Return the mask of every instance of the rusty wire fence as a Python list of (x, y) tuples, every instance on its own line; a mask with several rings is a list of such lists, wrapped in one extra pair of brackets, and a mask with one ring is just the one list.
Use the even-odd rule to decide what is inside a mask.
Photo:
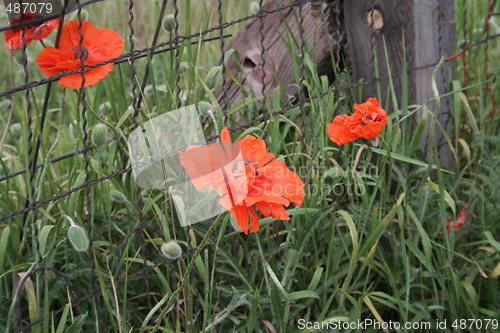
[[(300, 27), (303, 21), (302, 10), (308, 5), (323, 13), (329, 5), (328, 18), (323, 22), (335, 22), (338, 31), (328, 31), (339, 44), (345, 44), (344, 23), (342, 1), (298, 0), (266, 11), (263, 0), (259, 0), (261, 10), (251, 15), (232, 19), (222, 15), (227, 1), (217, 0), (218, 24), (202, 31), (183, 35), (179, 22), (180, 11), (177, 0), (170, 1), (174, 11), (175, 28), (167, 41), (159, 38), (163, 19), (169, 1), (161, 0), (153, 37), (146, 48), (137, 49), (136, 9), (147, 5), (145, 1), (129, 0), (120, 4), (128, 7), (128, 18), (123, 18), (128, 26), (127, 49), (121, 56), (101, 63), (39, 80), (32, 80), (26, 46), (20, 50), (24, 83), (0, 92), (0, 100), (9, 100), (22, 95), (23, 107), (15, 110), (24, 113), (28, 146), (27, 156), (17, 156), (27, 162), (25, 168), (13, 170), (3, 160), (0, 175), (1, 201), (11, 200), (10, 205), (0, 205), (0, 228), (16, 224), (22, 226), (18, 232), (32, 235), (33, 243), (26, 245), (26, 251), (36, 254), (36, 267), (20, 278), (16, 290), (11, 296), (1, 295), (2, 299), (10, 301), (1, 306), (0, 312), (8, 312), (11, 300), (15, 300), (16, 332), (24, 332), (42, 323), (45, 317), (32, 321), (28, 318), (26, 306), (22, 301), (23, 287), (28, 280), (51, 272), (64, 281), (53, 286), (69, 292), (70, 306), (75, 316), (81, 313), (80, 307), (85, 304), (94, 304), (98, 312), (94, 314), (103, 326), (106, 320), (101, 290), (123, 290), (125, 282), (137, 279), (143, 282), (145, 299), (142, 305), (147, 313), (153, 306), (147, 274), (161, 266), (174, 265), (168, 260), (158, 260), (154, 263), (148, 262), (145, 251), (147, 240), (145, 230), (162, 239), (166, 238), (162, 229), (146, 221), (143, 212), (142, 192), (137, 188), (134, 198), (129, 198), (135, 207), (138, 225), (130, 228), (118, 248), (118, 257), (104, 259), (111, 261), (115, 271), (115, 279), (106, 283), (96, 267), (106, 264), (96, 264), (96, 256), (94, 248), (102, 245), (102, 239), (93, 238), (96, 216), (95, 202), (100, 200), (91, 189), (96, 185), (114, 178), (121, 179), (125, 182), (131, 182), (131, 167), (127, 165), (127, 157), (123, 154), (122, 168), (94, 179), (91, 163), (93, 153), (106, 148), (92, 146), (89, 136), (89, 101), (86, 92), (87, 88), (81, 88), (78, 97), (83, 142), (70, 152), (47, 160), (40, 156), (41, 147), (48, 134), (45, 127), (51, 100), (54, 96), (54, 83), (63, 77), (74, 74), (83, 74), (94, 68), (110, 63), (128, 68), (122, 73), (129, 73), (131, 77), (124, 78), (130, 91), (124, 91), (133, 110), (128, 120), (131, 128), (139, 126), (140, 110), (144, 101), (144, 90), (150, 82), (151, 60), (159, 54), (168, 53), (173, 56), (176, 72), (174, 82), (168, 83), (177, 96), (175, 103), (179, 107), (196, 101), (183, 101), (181, 84), (180, 53), (182, 44), (201, 48), (216, 44), (221, 55), (227, 52), (228, 40), (232, 36), (226, 33), (229, 28), (239, 24), (257, 21), (262, 32), (265, 18), (276, 13), (294, 10)], [(62, 266), (52, 267), (47, 264), (40, 248), (40, 221), (60, 217), (60, 201), (75, 193), (79, 195), (84, 204), (80, 211), (64, 213), (79, 216), (86, 226), (90, 242), (89, 256), (78, 256), (88, 268), (76, 273)], [(446, 61), (459, 68), (457, 77), (464, 87), (472, 86), (482, 79), (492, 80), (497, 73), (488, 64), (499, 54), (491, 54), (491, 50), (499, 50), (489, 44), (500, 36), (494, 19), (500, 15), (496, 10), (496, 1), (488, 0), (488, 11), (484, 13), (484, 25), (480, 32), (472, 32), (469, 24), (467, 11), (454, 13), (462, 35), (458, 35), (454, 55), (447, 55)], [(345, 66), (344, 50), (340, 46), (330, 58), (332, 71), (329, 90), (322, 95), (314, 96), (300, 95), (293, 102), (283, 108), (265, 112), (247, 122), (239, 123), (225, 114), (225, 123), (230, 125), (230, 131), (243, 130), (295, 108), (301, 108), (302, 117), (306, 117), (305, 106), (313, 99), (328, 95), (349, 94), (361, 87), (389, 81), (391, 77), (378, 77), (349, 84), (337, 79), (335, 75), (343, 71), (350, 72)], [(68, 159), (83, 160), (83, 180), (80, 185), (63, 190), (55, 185), (51, 194), (44, 190), (40, 198), (37, 176), (44, 163), (54, 165)], [(141, 251), (139, 255), (143, 267), (132, 272), (123, 273), (122, 256), (130, 239), (138, 235)], [(469, 73), (470, 58), (480, 47), (483, 51), (484, 78), (472, 77)], [(105, 8), (107, 1), (76, 1), (76, 18), (81, 21), (84, 7), (94, 3)], [(26, 189), (24, 193), (13, 193), (8, 186), (17, 177), (24, 177)], [(230, 105), (227, 88), (229, 77), (223, 74), (220, 90), (224, 107)], [(50, 304), (50, 318), (59, 318), (66, 308), (66, 304)], [(483, 91), (490, 96), (493, 106), (490, 116), (495, 117), (498, 111), (494, 91), (486, 86)], [(86, 289), (74, 284), (74, 277), (80, 274), (88, 276), (90, 283)], [(261, 91), (255, 93), (260, 97), (272, 94), (267, 88), (266, 71), (262, 76)], [(34, 114), (34, 91), (44, 96), (38, 114)], [(298, 28), (299, 50), (304, 50), (304, 29)], [(437, 59), (423, 68), (408, 68), (409, 72), (435, 67), (438, 63)], [(262, 67), (266, 61), (266, 48), (261, 46), (260, 61)], [(256, 38), (260, 45), (265, 45), (266, 34), (262, 33)], [(15, 27), (5, 25), (0, 30), (5, 31)], [(222, 61), (220, 65), (224, 74), (226, 62)], [(4, 269), (2, 279), (6, 279), (7, 273)], [(184, 255), (191, 256), (195, 248)], [(402, 74), (395, 72), (392, 77), (398, 77)], [(51, 285), (48, 292), (54, 292)], [(16, 199), (8, 198), (11, 194)]]

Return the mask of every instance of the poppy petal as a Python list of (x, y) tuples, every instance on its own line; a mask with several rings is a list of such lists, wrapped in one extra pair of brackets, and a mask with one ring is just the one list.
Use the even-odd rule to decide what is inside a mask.
[[(250, 207), (248, 208), (250, 215), (250, 233), (252, 233), (257, 232), (260, 228), (259, 222), (259, 218), (255, 211), (256, 210), (252, 207)], [(243, 229), (246, 235), (248, 233), (247, 229)]]
[(273, 154), (268, 152), (265, 141), (261, 139), (255, 137), (251, 135), (247, 135), (246, 137), (241, 140), (237, 143), (241, 150), (242, 154), (247, 161), (253, 161), (254, 166), (258, 168), (263, 166), (272, 160), (276, 156)]
[[(26, 42), (26, 44), (30, 44), (34, 40), (39, 40), (44, 38), (51, 33), (54, 29), (56, 29), (59, 23), (59, 17), (33, 26), (26, 26), (24, 29), (24, 39)], [(17, 50), (23, 46), (22, 40), (23, 28), (17, 28), (15, 29), (7, 30), (4, 35), (5, 43), (10, 50), (15, 53)], [(25, 13), (23, 17), (23, 22), (28, 22), (40, 17), (38, 15), (31, 13)], [(16, 24), (21, 22), (21, 18), (17, 17), (9, 22), (10, 25)]]
[(273, 203), (265, 202), (261, 201), (263, 202), (259, 202), (255, 203), (255, 206), (263, 216), (267, 217), (271, 216), (273, 219), (280, 220), (290, 220), (290, 218), (285, 209), (282, 205)]
[(248, 234), (248, 218), (249, 208), (243, 205), (238, 205), (231, 209), (230, 212), (235, 218), (238, 225), (241, 228), (245, 234)]
[[(58, 49), (70, 51), (76, 46), (80, 45), (80, 40), (81, 38), (78, 27), (79, 27), (79, 20), (75, 20), (71, 21), (68, 21), (64, 26), (61, 33)], [(91, 38), (93, 37), (95, 29), (97, 29), (94, 25), (89, 22), (85, 21), (81, 21), (82, 23), (80, 30), (84, 37), (82, 44), (83, 45)]]
[(53, 47), (45, 47), (39, 54), (37, 58), (36, 62), (40, 70), (44, 75), (49, 76), (57, 75), (63, 71), (71, 70), (79, 65), (79, 61), (71, 58), (71, 57), (67, 52), (57, 49)]
[(304, 197), (304, 183), (297, 174), (288, 169), (284, 162), (277, 160), (273, 161), (260, 170), (260, 173), (250, 185), (248, 196), (245, 200), (248, 204), (253, 204), (262, 201), (288, 206), (290, 202), (301, 205)]
[(353, 128), (352, 132), (356, 137), (368, 139), (373, 139), (379, 136), (380, 134), (387, 122), (387, 119), (382, 120), (384, 121), (378, 122), (372, 122), (367, 124), (357, 125), (357, 126)]
[(340, 115), (335, 117), (331, 124), (327, 124), (327, 130), (330, 140), (340, 146), (344, 144), (352, 141), (358, 138), (351, 131), (352, 127), (351, 118), (346, 115)]
[[(85, 79), (84, 88), (95, 84), (111, 72), (113, 68), (113, 64), (108, 64), (92, 69), (84, 74)], [(81, 88), (82, 84), (82, 79), (81, 74), (73, 74), (61, 78), (58, 82), (63, 87), (71, 89), (76, 89)]]
[[(64, 26), (61, 33), (60, 43), (58, 48), (49, 47), (44, 49), (37, 58), (37, 62), (43, 75), (53, 76), (62, 72), (75, 71), (79, 69), (83, 59), (84, 65), (94, 65), (105, 62), (119, 56), (123, 48), (124, 42), (119, 34), (111, 30), (104, 28), (98, 28), (86, 21), (81, 21), (81, 28), (79, 21), (69, 21)], [(84, 87), (94, 85), (111, 72), (114, 65), (113, 63), (108, 63), (86, 71), (83, 75), (85, 80)], [(61, 86), (71, 89), (79, 89), (82, 85), (82, 74), (72, 74), (61, 78), (58, 82)], [(83, 34), (83, 41), (80, 40)]]
[(224, 127), (222, 131), (221, 130), (220, 138), (222, 142), (227, 142), (232, 143), (229, 131), (227, 127)]

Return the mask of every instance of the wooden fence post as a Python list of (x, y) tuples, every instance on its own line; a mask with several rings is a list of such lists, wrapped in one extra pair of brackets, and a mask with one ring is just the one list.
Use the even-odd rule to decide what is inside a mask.
[[(363, 98), (381, 95), (383, 102), (391, 98), (387, 94), (391, 77), (399, 109), (404, 102), (421, 105), (434, 96), (431, 86), (431, 76), (441, 57), (452, 53), (454, 42), (454, 0), (322, 0), (326, 8), (333, 3), (344, 10), (344, 26), (339, 26), (339, 20), (330, 15), (330, 27), (325, 27), (320, 15), (315, 14), (310, 3), (304, 4), (301, 12), (304, 29), (304, 39), (308, 42), (309, 50), (314, 50), (312, 57), (321, 75), (332, 71), (331, 52), (338, 58), (340, 48), (344, 48), (348, 59), (348, 68), (354, 83), (362, 80), (367, 83), (363, 88)], [(262, 10), (272, 11), (279, 7), (288, 8), (251, 21), (234, 37), (227, 49), (238, 50), (239, 64), (233, 55), (228, 61), (226, 71), (227, 84), (226, 89), (219, 88), (216, 95), (221, 107), (226, 107), (225, 98), (232, 104), (239, 102), (246, 95), (261, 96), (263, 89), (268, 92), (280, 85), (295, 84), (291, 57), (284, 41), (300, 37), (296, 8), (291, 8), (292, 0), (268, 0)], [(435, 126), (436, 138), (442, 165), (448, 167), (451, 161), (450, 150), (439, 127), (446, 128), (449, 117), (449, 100), (443, 98), (437, 119), (442, 126)], [(432, 120), (427, 112), (420, 110), (416, 116), (410, 119), (418, 123), (424, 117), (429, 117), (419, 146), (424, 153), (429, 151), (428, 140)], [(445, 64), (440, 70), (436, 83), (440, 95), (447, 91), (451, 74), (449, 66)], [(344, 41), (335, 40), (329, 33), (331, 29), (344, 29), (347, 39), (344, 47)], [(264, 38), (264, 64), (261, 55), (262, 31)], [(435, 103), (428, 103), (428, 110), (435, 111)], [(403, 86), (408, 100), (403, 102)], [(406, 76), (406, 86), (402, 82)]]
[[(363, 98), (377, 95), (377, 83), (383, 99), (390, 98), (387, 94), (389, 83), (389, 74), (392, 78), (395, 93), (398, 98), (398, 106), (401, 107), (403, 82), (404, 59), (406, 59), (408, 104), (423, 104), (434, 96), (431, 85), (431, 76), (441, 57), (452, 53), (454, 42), (454, 0), (344, 0), (344, 5), (348, 55), (353, 81), (363, 80), (370, 83), (363, 87)], [(449, 149), (439, 127), (435, 126), (436, 139), (442, 165), (450, 166), (451, 158)], [(437, 76), (436, 84), (440, 94), (447, 92), (451, 73), (448, 65), (444, 64)], [(421, 109), (415, 118), (418, 123), (423, 117), (429, 117), (419, 147), (425, 152), (429, 151), (428, 140), (431, 123), (430, 116)], [(446, 128), (449, 118), (449, 100), (443, 98), (437, 119), (442, 127)], [(435, 103), (428, 103), (428, 108), (434, 112)], [(374, 64), (378, 66), (378, 75), (376, 75)]]

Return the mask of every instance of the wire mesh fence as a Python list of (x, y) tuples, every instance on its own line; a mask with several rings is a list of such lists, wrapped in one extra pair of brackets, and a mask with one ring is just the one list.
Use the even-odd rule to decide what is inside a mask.
[[(71, 9), (68, 0), (62, 2), (62, 12), (23, 24), (22, 22), (2, 27), (0, 31), (19, 30), (24, 45), (18, 50), (19, 65), (12, 59), (11, 66), (22, 70), (22, 83), (0, 92), (0, 103), (7, 102), (25, 121), (26, 150), (19, 149), (17, 157), (2, 152), (0, 223), (1, 228), (16, 225), (23, 236), (25, 251), (36, 254), (36, 265), (17, 279), (13, 294), (0, 296), (16, 306), (14, 331), (23, 332), (43, 324), (45, 316), (30, 318), (22, 296), (28, 282), (36, 278), (43, 282), (36, 287), (54, 292), (69, 292), (68, 304), (45, 304), (51, 318), (59, 318), (70, 308), (75, 317), (90, 309), (92, 304), (96, 310), (92, 315), (103, 330), (109, 320), (103, 316), (105, 307), (109, 307), (109, 298), (103, 296), (104, 291), (126, 293), (126, 283), (137, 280), (143, 285), (144, 295), (136, 304), (146, 314), (155, 306), (150, 286), (151, 272), (163, 266), (174, 266), (170, 260), (151, 260), (151, 245), (157, 239), (164, 241), (174, 237), (165, 233), (165, 226), (151, 222), (151, 216), (145, 216), (144, 196), (158, 194), (144, 191), (136, 186), (132, 196), (124, 199), (129, 206), (119, 216), (131, 215), (133, 221), (117, 250), (103, 257), (106, 239), (94, 237), (97, 222), (106, 219), (100, 210), (111, 201), (98, 204), (100, 191), (108, 187), (96, 188), (98, 184), (117, 179), (125, 184), (134, 184), (123, 138), (150, 117), (182, 106), (198, 102), (199, 86), (194, 91), (186, 92), (191, 86), (183, 81), (183, 71), (196, 71), (183, 60), (190, 51), (206, 49), (219, 54), (219, 82), (211, 87), (212, 95), (204, 94), (214, 104), (218, 105), (231, 132), (244, 130), (294, 109), (299, 109), (302, 118), (307, 117), (307, 107), (314, 99), (358, 94), (359, 89), (384, 82), (387, 86), (401, 75), (436, 68), (440, 59), (416, 68), (411, 66), (355, 82), (346, 79), (359, 64), (353, 64), (347, 32), (354, 27), (347, 26), (345, 9), (350, 1), (331, 0), (327, 1), (307, 0), (269, 2), (259, 1), (256, 12), (244, 17), (228, 18), (228, 6), (235, 2), (219, 0), (213, 4), (217, 18), (200, 25), (203, 29), (193, 33), (186, 12), (198, 10), (187, 7), (179, 1), (156, 0), (152, 38), (146, 41), (141, 29), (144, 23), (138, 21), (152, 1), (116, 1), (113, 8), (126, 8), (127, 17), (114, 18), (116, 24), (127, 27), (126, 51), (119, 56), (93, 65), (85, 64), (83, 56), (79, 68), (40, 79), (26, 42), (27, 29), (59, 17), (55, 46), (59, 43), (64, 22), (71, 17), (79, 22), (80, 48), (84, 39), (83, 20), (88, 14), (84, 8), (91, 5), (104, 11), (111, 6), (109, 1), (76, 1)], [(303, 60), (305, 54), (313, 54), (305, 20), (305, 14), (318, 16), (330, 43), (326, 59), (329, 84), (325, 92), (315, 95), (308, 94), (301, 80), (283, 83), (271, 79), (279, 74), (264, 69), (271, 63), (267, 50), (281, 37), (265, 33), (273, 23), (265, 19), (277, 15), (286, 16), (287, 28), (296, 36), (290, 51)], [(498, 75), (493, 65), (498, 47), (492, 45), (500, 35), (497, 23), (498, 11), (496, 1), (489, 0), (482, 30), (471, 31), (467, 11), (455, 12), (454, 17), (463, 35), (457, 36), (453, 55), (440, 53), (451, 66), (457, 68), (458, 77), (467, 95), (481, 80), (492, 82)], [(100, 87), (107, 95), (122, 90), (122, 106), (126, 116), (119, 115), (115, 120), (124, 125), (124, 131), (113, 129), (114, 154), (109, 173), (97, 175), (96, 158), (109, 158), (105, 153), (110, 147), (92, 144), (90, 136), (92, 126), (101, 120), (92, 99), (101, 94), (84, 87), (89, 72), (109, 64), (115, 64), (116, 78), (105, 83), (115, 88)], [(61, 263), (48, 262), (46, 256), (47, 224), (56, 225), (63, 215), (78, 218), (89, 238), (88, 255), (78, 256), (83, 268), (70, 268)], [(237, 82), (231, 72), (229, 57), (233, 56), (228, 40), (235, 37), (227, 31), (241, 24), (257, 24), (259, 34), (250, 38), (260, 52), (245, 63), (245, 59), (235, 65), (242, 72), (247, 64), (255, 74), (253, 88), (245, 91), (245, 82)], [(73, 113), (78, 122), (60, 121), (66, 127), (59, 130), (76, 132), (77, 145), (65, 145), (68, 153), (57, 156), (51, 156), (51, 145), (55, 144), (53, 129), (47, 129), (47, 122), (53, 128), (55, 120), (52, 113), (64, 111), (65, 103), (77, 104)], [(75, 95), (67, 96), (53, 83), (75, 74), (81, 76), (81, 86)], [(243, 116), (235, 116), (234, 110), (245, 105), (244, 100), (259, 100), (260, 115), (248, 120)], [(284, 87), (299, 87), (279, 107), (266, 111), (272, 102), (273, 90)], [(469, 74), (470, 60), (479, 48), (483, 53), (484, 79)], [(59, 174), (62, 183), (42, 188), (46, 177), (58, 179), (52, 166), (72, 159), (64, 172), (73, 174), (68, 178)], [(133, 259), (143, 266), (133, 270), (124, 259), (131, 238), (138, 242), (140, 250)], [(154, 61), (161, 55), (173, 71), (167, 75), (168, 82), (161, 88), (155, 73), (163, 63)], [(374, 49), (379, 36), (391, 29), (390, 17), (386, 14), (385, 29), (372, 29), (369, 48)], [(363, 8), (363, 18), (370, 18), (373, 26), (378, 5), (367, 0), (368, 15)], [(491, 118), (497, 114), (495, 92), (490, 85), (481, 92), (490, 96), (493, 106)], [(157, 104), (156, 89), (166, 89), (172, 101)], [(170, 31), (162, 30), (168, 10), (172, 11), (173, 27)], [(48, 273), (63, 279), (51, 286), (44, 285)], [(299, 78), (304, 78), (308, 63), (301, 61), (297, 71)], [(90, 282), (81, 288), (73, 282), (84, 275), (88, 276)], [(24, 183), (24, 193), (10, 190), (11, 183)], [(384, 62), (383, 55), (371, 56), (371, 63)], [(413, 40), (405, 40), (406, 52), (416, 45)], [(10, 120), (5, 122), (4, 136), (12, 131)], [(166, 208), (173, 199), (167, 193), (162, 204)], [(191, 249), (184, 256), (193, 255), (197, 245), (187, 243)], [(234, 99), (234, 88), (242, 94), (241, 100)], [(412, 1), (405, 1), (408, 12), (412, 12)], [(172, 274), (166, 284), (174, 284), (176, 277)], [(9, 275), (0, 266), (3, 281)], [(218, 135), (212, 135), (206, 141), (214, 141)], [(146, 116), (144, 110), (157, 109)], [(2, 305), (2, 311), (10, 312), (6, 305)], [(18, 159), (17, 163), (9, 163), (10, 158)], [(56, 101), (62, 95), (67, 102)], [(292, 22), (298, 27), (296, 31), (291, 28)], [(20, 160), (23, 168), (15, 169)], [(247, 71), (246, 82), (252, 80)], [(103, 110), (117, 110), (108, 106)], [(3, 138), (0, 147), (5, 147)]]

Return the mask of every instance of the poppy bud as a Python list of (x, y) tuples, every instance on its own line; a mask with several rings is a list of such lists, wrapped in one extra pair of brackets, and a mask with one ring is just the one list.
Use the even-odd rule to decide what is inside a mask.
[(110, 112), (108, 111), (112, 110), (111, 103), (109, 102), (105, 102), (99, 106), (98, 109), (100, 113)]
[(214, 113), (214, 109), (213, 105), (209, 103), (204, 101), (200, 101), (198, 104), (198, 112), (202, 115), (207, 115), (211, 118), (213, 122), (217, 132), (219, 132), (219, 128)]
[(214, 109), (213, 105), (205, 101), (200, 101), (198, 104), (198, 109), (199, 113), (204, 115), (210, 112), (213, 112), (214, 110)]
[(321, 14), (322, 3), (320, 2), (312, 2), (311, 5), (311, 13), (313, 17), (319, 17)]
[(14, 138), (14, 139), (19, 140), (22, 136), (23, 132), (22, 129), (22, 125), (19, 123), (15, 123), (11, 125), (10, 128), (11, 133)]
[(77, 225), (72, 225), (68, 230), (67, 235), (70, 242), (75, 250), (79, 252), (83, 252), (87, 250), (89, 246), (89, 240), (86, 233), (83, 228)]
[(116, 202), (121, 203), (125, 202), (127, 200), (124, 194), (119, 191), (115, 190), (111, 190), (110, 193), (111, 200)]
[(108, 132), (107, 127), (105, 124), (99, 123), (93, 127), (91, 138), (91, 140), (94, 146), (100, 147), (100, 146), (104, 145), (108, 138)]
[(9, 109), (10, 109), (12, 104), (11, 100), (7, 99), (5, 99), (0, 102), (0, 109), (4, 110)]
[[(17, 52), (12, 58), (17, 65), (21, 67), (23, 67), (24, 61), (25, 61), (24, 56), (22, 52)], [(35, 60), (28, 54), (26, 54), (27, 59), (27, 63), (31, 63)]]
[(160, 249), (164, 257), (165, 257), (170, 260), (174, 260), (178, 258), (182, 255), (182, 250), (180, 246), (177, 242), (173, 241), (169, 241), (162, 244)]
[(70, 225), (67, 232), (67, 236), (74, 249), (79, 252), (83, 252), (87, 250), (89, 246), (89, 239), (84, 229), (78, 225), (74, 223), (74, 222), (70, 216), (65, 215), (64, 217), (69, 221)]
[(173, 14), (169, 14), (163, 17), (163, 29), (167, 32), (172, 32), (175, 30), (176, 26), (175, 18)]
[(181, 62), (179, 65), (179, 73), (182, 74), (186, 73), (187, 72), (189, 68), (189, 64), (186, 62)]
[(260, 6), (258, 2), (254, 1), (250, 3), (250, 14), (253, 15), (257, 14), (260, 10)]
[(312, 2), (311, 5), (311, 9), (314, 10), (318, 11), (321, 10), (322, 6), (323, 6), (322, 2)]
[(87, 10), (83, 9), (81, 9), (81, 17), (82, 21), (89, 21), (89, 12)]

